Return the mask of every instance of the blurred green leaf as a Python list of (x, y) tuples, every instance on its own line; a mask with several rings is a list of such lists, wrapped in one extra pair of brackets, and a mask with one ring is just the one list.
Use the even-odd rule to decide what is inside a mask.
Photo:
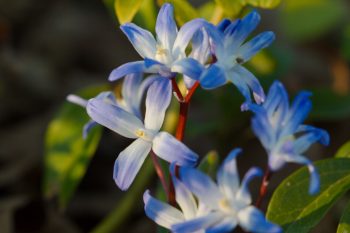
[(340, 147), (340, 150), (339, 148), (336, 154), (335, 157), (340, 158), (350, 158), (350, 141), (346, 143)]
[(346, 60), (350, 62), (350, 25), (347, 25), (345, 29), (344, 30), (341, 45), (341, 52), (343, 56)]
[(282, 27), (287, 35), (292, 39), (298, 41), (302, 41), (319, 37), (331, 30), (338, 23), (343, 19), (346, 14), (346, 6), (344, 0), (307, 0), (309, 1), (301, 0), (285, 0), (285, 4), (280, 13)]
[(330, 89), (313, 89), (312, 92), (312, 96), (313, 108), (311, 112), (311, 117), (318, 120), (324, 120), (344, 118), (350, 116), (350, 94), (346, 95), (341, 95), (336, 93)]
[(258, 7), (267, 9), (271, 9), (276, 7), (280, 4), (281, 0), (242, 0), (247, 4), (249, 4), (255, 7)]
[(125, 24), (123, 23), (131, 22), (134, 17), (140, 8), (144, 0), (115, 0), (114, 5), (116, 14), (120, 24)]
[(142, 27), (143, 28), (147, 28), (150, 32), (154, 31), (155, 27), (156, 19), (157, 16), (156, 7), (154, 0), (143, 0), (143, 2), (141, 6), (134, 19), (135, 24), (136, 24)]
[(199, 17), (203, 18), (209, 21), (211, 20), (213, 13), (215, 10), (215, 5), (216, 7), (215, 3), (210, 1), (211, 2), (207, 2), (203, 4), (203, 5), (199, 7), (198, 11)]
[[(45, 140), (45, 165), (43, 187), (44, 194), (48, 199), (58, 194), (58, 199), (60, 208), (64, 208), (67, 204), (75, 191), (77, 186), (83, 177), (90, 161), (96, 150), (101, 136), (101, 127), (95, 127), (85, 140), (82, 138), (82, 131), (84, 124), (88, 122), (89, 118), (85, 110), (81, 107), (68, 102), (65, 102), (59, 110), (58, 113), (49, 124), (47, 130)], [(94, 87), (85, 89), (77, 94), (85, 98), (90, 98), (96, 96), (101, 90), (106, 90), (105, 86), (101, 87)]]
[(195, 18), (198, 18), (198, 13), (197, 11), (188, 1), (184, 0), (157, 0), (159, 6), (167, 2), (173, 4), (175, 11), (175, 18), (178, 23), (180, 26), (189, 21)]
[(217, 152), (218, 151), (209, 151), (206, 155), (201, 161), (198, 167), (198, 169), (207, 174), (213, 178), (216, 177), (217, 168), (219, 163), (219, 156)]
[(319, 195), (309, 195), (308, 192), (310, 177), (309, 173), (306, 167), (300, 169), (291, 175), (282, 182), (275, 191), (268, 206), (267, 217), (270, 221), (280, 225), (284, 229), (284, 233), (300, 233), (309, 232), (324, 216), (333, 205), (339, 197), (343, 195), (346, 191), (350, 189), (350, 159), (344, 158), (338, 159), (330, 159), (319, 161), (314, 163), (320, 176), (321, 184)]
[(350, 231), (350, 203), (348, 203), (344, 210), (341, 218), (337, 229), (337, 233), (349, 233)]
[(215, 1), (222, 9), (227, 17), (233, 17), (238, 15), (241, 11), (245, 5), (245, 2), (242, 0), (215, 0)]

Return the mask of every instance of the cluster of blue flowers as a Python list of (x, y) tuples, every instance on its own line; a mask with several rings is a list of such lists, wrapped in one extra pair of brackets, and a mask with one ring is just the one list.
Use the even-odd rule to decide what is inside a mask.
[[(294, 102), (290, 105), (287, 93), (283, 85), (278, 81), (274, 82), (266, 96), (257, 78), (242, 65), (262, 49), (270, 45), (275, 38), (274, 32), (264, 32), (247, 41), (248, 37), (260, 22), (260, 15), (254, 11), (243, 18), (233, 21), (225, 19), (216, 26), (202, 19), (195, 19), (183, 25), (179, 30), (174, 20), (172, 4), (164, 4), (159, 12), (156, 25), (156, 38), (149, 32), (132, 23), (123, 24), (121, 28), (143, 60), (126, 63), (112, 71), (108, 80), (113, 81), (123, 78), (122, 99), (116, 98), (112, 92), (104, 92), (88, 101), (74, 95), (68, 96), (68, 100), (84, 107), (91, 119), (85, 126), (83, 132), (84, 138), (95, 124), (100, 124), (125, 137), (136, 140), (118, 155), (114, 167), (114, 180), (120, 189), (127, 190), (133, 181), (149, 153), (153, 153), (171, 164), (170, 172), (175, 191), (176, 201), (180, 210), (151, 196), (148, 190), (144, 193), (144, 199), (146, 215), (158, 224), (179, 233), (192, 232), (229, 232), (238, 225), (245, 230), (251, 232), (282, 232), (280, 227), (266, 220), (263, 213), (253, 205), (248, 185), (254, 177), (263, 175), (259, 168), (251, 168), (240, 182), (235, 157), (240, 153), (240, 149), (234, 149), (227, 157), (217, 172), (216, 182), (195, 168), (198, 163), (199, 156), (180, 141), (170, 134), (161, 130), (167, 109), (171, 101), (173, 91), (172, 80), (180, 73), (189, 91), (197, 81), (203, 89), (215, 89), (227, 83), (233, 83), (246, 99), (241, 107), (242, 111), (253, 111), (252, 126), (253, 130), (268, 154), (268, 166), (271, 171), (276, 171), (282, 168), (285, 163), (292, 162), (307, 165), (311, 175), (309, 194), (316, 194), (320, 185), (319, 177), (314, 165), (302, 154), (314, 143), (318, 141), (326, 146), (330, 140), (326, 131), (303, 124), (311, 108), (310, 93), (302, 92), (296, 96)], [(144, 95), (146, 107), (144, 118), (140, 108)], [(145, 73), (151, 75), (143, 79)]]

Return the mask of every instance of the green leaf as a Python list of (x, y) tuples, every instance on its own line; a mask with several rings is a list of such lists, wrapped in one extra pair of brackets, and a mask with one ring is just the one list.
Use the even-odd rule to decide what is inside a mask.
[(312, 99), (313, 103), (313, 107), (312, 111), (310, 115), (313, 118), (318, 120), (323, 119), (329, 120), (330, 119), (337, 119), (344, 118), (350, 116), (350, 94), (344, 95), (338, 94), (330, 89), (316, 89), (311, 91), (313, 94)]
[(309, 232), (324, 216), (340, 196), (342, 196), (350, 187), (350, 159), (340, 158), (338, 159), (329, 159), (316, 162), (315, 165), (319, 173), (321, 181), (320, 194), (312, 196), (308, 194), (308, 190), (310, 178), (308, 170), (305, 167), (297, 171), (283, 181), (275, 191), (268, 206), (267, 217), (270, 221), (280, 225), (284, 229), (284, 233), (300, 233)]
[(258, 7), (268, 9), (272, 9), (276, 7), (280, 4), (281, 0), (245, 0), (246, 3), (251, 5), (255, 7)]
[(159, 6), (160, 6), (166, 2), (170, 3), (174, 6), (175, 14), (175, 18), (179, 25), (182, 25), (187, 22), (195, 18), (198, 18), (198, 13), (197, 11), (188, 1), (184, 0), (157, 0)]
[(350, 62), (350, 25), (347, 25), (345, 29), (344, 30), (341, 42), (341, 51), (342, 55), (346, 60)]
[(145, 28), (152, 32), (155, 30), (156, 16), (157, 18), (156, 6), (154, 0), (143, 0), (143, 2), (139, 10), (134, 19), (135, 24), (143, 28)]
[(123, 23), (131, 22), (134, 17), (140, 8), (144, 0), (115, 0), (114, 5), (116, 14), (120, 24), (125, 24)]
[(339, 148), (336, 154), (335, 157), (340, 158), (350, 158), (350, 141), (346, 143), (340, 147), (340, 150)]
[(217, 152), (218, 151), (209, 151), (206, 155), (201, 161), (198, 167), (198, 169), (207, 174), (213, 178), (217, 175), (216, 174), (219, 162), (219, 156)]
[(345, 208), (345, 210), (344, 210), (337, 229), (337, 233), (349, 233), (350, 231), (350, 203), (348, 203), (348, 204)]
[(281, 19), (282, 27), (287, 35), (292, 39), (298, 41), (302, 41), (316, 38), (328, 32), (333, 29), (336, 24), (338, 23), (345, 17), (347, 8), (343, 0), (307, 0), (309, 1), (301, 0), (285, 0), (284, 7), (280, 13)]
[[(100, 127), (95, 127), (85, 140), (82, 138), (82, 130), (85, 123), (90, 120), (84, 108), (68, 102), (65, 102), (59, 110), (57, 114), (48, 126), (45, 138), (45, 147), (43, 191), (45, 196), (48, 198), (58, 195), (58, 199), (60, 208), (64, 208), (67, 204), (72, 196), (85, 173), (88, 165), (97, 148), (102, 132)], [(106, 89), (106, 87), (92, 87), (84, 90), (78, 94), (85, 98), (90, 98), (96, 95), (101, 91)]]
[(215, 1), (222, 9), (227, 17), (233, 17), (238, 15), (241, 11), (245, 5), (245, 2), (241, 0), (215, 0)]

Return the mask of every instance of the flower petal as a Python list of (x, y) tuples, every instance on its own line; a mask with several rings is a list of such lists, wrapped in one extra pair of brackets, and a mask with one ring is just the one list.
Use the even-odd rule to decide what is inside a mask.
[(197, 206), (196, 201), (193, 196), (192, 194), (185, 186), (176, 176), (175, 167), (175, 163), (172, 163), (170, 167), (170, 171), (172, 179), (174, 185), (176, 202), (178, 203), (185, 217), (185, 219), (191, 219), (195, 217), (196, 217), (197, 211)]
[(231, 217), (225, 217), (219, 222), (213, 226), (209, 228), (204, 232), (207, 233), (217, 233), (226, 232), (230, 232), (237, 226), (238, 222), (239, 221), (235, 218)]
[[(227, 74), (228, 81), (229, 79), (236, 87), (239, 90), (246, 100), (246, 103), (240, 107), (242, 110), (246, 110), (246, 104), (251, 103), (252, 101), (251, 96), (251, 92), (248, 85), (247, 84), (242, 76), (232, 71)], [(242, 108), (242, 106), (244, 106), (244, 108)]]
[(171, 68), (171, 71), (183, 74), (194, 80), (198, 80), (202, 72), (205, 68), (205, 67), (196, 60), (192, 58), (184, 58), (174, 63)]
[(136, 50), (140, 55), (141, 57), (146, 58), (144, 57), (154, 58), (154, 57), (156, 53), (156, 42), (152, 34), (148, 31), (132, 23), (126, 23), (121, 26), (121, 29), (128, 38), (129, 40), (133, 45)]
[(261, 233), (278, 233), (282, 232), (282, 230), (279, 226), (267, 221), (264, 216), (262, 212), (256, 208), (252, 206), (250, 206), (240, 211), (239, 210), (238, 216), (239, 224), (244, 230), (248, 232)]
[(238, 53), (243, 60), (243, 62), (250, 60), (253, 56), (261, 50), (269, 46), (275, 39), (275, 35), (273, 32), (267, 31), (269, 32), (264, 32), (258, 35), (248, 42), (239, 48)]
[(144, 128), (143, 123), (135, 116), (127, 112), (121, 108), (115, 105), (110, 103), (106, 103), (105, 101), (97, 99), (92, 99), (88, 101), (87, 112), (92, 119), (98, 123), (123, 136), (129, 138), (135, 138), (137, 137), (135, 133), (138, 130)]
[(165, 78), (153, 82), (147, 91), (146, 104), (145, 123), (145, 127), (152, 130), (159, 131), (163, 123), (166, 111), (170, 103), (172, 94), (171, 88), (171, 84), (169, 80)]
[(135, 95), (136, 92), (137, 94), (142, 81), (142, 74), (140, 73), (133, 73), (135, 74), (130, 74), (126, 76), (123, 83), (122, 88), (121, 94), (125, 102), (127, 107), (130, 111), (132, 113), (138, 117), (140, 118), (141, 117), (140, 106), (140, 100), (138, 95)]
[(153, 150), (158, 156), (167, 161), (171, 163), (175, 162), (178, 166), (188, 166), (192, 167), (196, 165), (198, 160), (198, 155), (188, 148), (186, 145), (179, 141), (173, 136), (166, 132), (159, 132), (155, 137), (153, 141)]
[(113, 70), (109, 76), (108, 80), (110, 81), (114, 81), (118, 80), (126, 75), (136, 73), (141, 73), (145, 71), (146, 69), (145, 64), (144, 66), (144, 61), (134, 61), (136, 62), (132, 62), (126, 63), (120, 66)]
[(182, 213), (180, 211), (173, 207), (168, 204), (159, 201), (151, 196), (149, 190), (146, 190), (143, 196), (143, 198), (145, 206), (144, 208), (147, 216), (159, 225), (164, 227), (168, 229), (170, 229), (173, 224), (178, 223), (184, 221), (184, 217)]
[(92, 120), (89, 121), (84, 125), (83, 130), (83, 137), (85, 140), (88, 136), (88, 135), (92, 128), (93, 128), (98, 125), (97, 122), (96, 122)]
[(199, 29), (207, 24), (209, 24), (203, 19), (199, 19), (199, 18), (190, 21), (184, 24), (180, 29), (175, 40), (173, 47), (173, 54), (175, 59), (176, 59), (185, 54), (185, 50), (193, 36)]
[(201, 202), (205, 205), (217, 210), (219, 202), (225, 197), (221, 193), (217, 185), (208, 176), (201, 172), (195, 169), (187, 167), (180, 167), (179, 174), (181, 180), (191, 192), (195, 194), (199, 200)]
[(135, 178), (143, 163), (151, 149), (151, 143), (140, 138), (136, 140), (124, 150), (120, 153), (114, 164), (114, 172), (113, 177), (118, 187), (123, 191), (127, 190)]
[(152, 73), (157, 73), (163, 77), (169, 78), (174, 77), (174, 75), (171, 71), (169, 67), (168, 67), (164, 64), (156, 60), (148, 58), (145, 58), (144, 63), (145, 61), (145, 66), (147, 70), (147, 72)]
[(156, 23), (156, 32), (158, 40), (159, 40), (166, 50), (171, 51), (175, 40), (177, 35), (177, 27), (175, 21), (174, 22), (173, 8), (171, 4), (165, 3), (161, 8), (158, 15)]
[(87, 104), (88, 101), (84, 99), (79, 96), (71, 94), (67, 96), (66, 99), (68, 101), (72, 103), (80, 106), (85, 108)]
[(249, 191), (249, 187), (248, 186), (252, 179), (256, 177), (257, 176), (262, 176), (263, 174), (263, 173), (260, 168), (255, 167), (251, 167), (245, 175), (242, 181), (240, 189), (238, 190), (236, 194), (236, 198), (237, 202), (242, 204), (247, 205), (251, 204), (252, 200), (251, 199), (251, 195)]
[(220, 31), (224, 32), (227, 27), (231, 24), (231, 20), (226, 18), (222, 20), (217, 24), (216, 28), (217, 27)]
[(212, 212), (204, 216), (180, 223), (172, 225), (171, 230), (175, 233), (192, 233), (200, 230), (205, 229), (216, 223), (222, 219), (223, 215), (220, 213), (216, 212)]
[(230, 153), (226, 158), (225, 160), (219, 169), (218, 173), (217, 174), (217, 180), (219, 187), (228, 199), (229, 198), (233, 198), (235, 194), (239, 187), (239, 175), (237, 169), (236, 158), (238, 155), (242, 150), (240, 149), (235, 149), (230, 152)]
[(294, 141), (294, 149), (295, 153), (300, 154), (304, 153), (312, 144), (318, 141), (323, 142), (324, 145), (328, 145), (329, 141), (329, 134), (324, 130), (309, 126), (310, 128), (307, 133), (301, 136)]
[(215, 64), (213, 64), (207, 69), (203, 71), (200, 77), (200, 82), (201, 86), (205, 89), (213, 89), (219, 87), (223, 85), (227, 82), (226, 77), (225, 71), (222, 67)]

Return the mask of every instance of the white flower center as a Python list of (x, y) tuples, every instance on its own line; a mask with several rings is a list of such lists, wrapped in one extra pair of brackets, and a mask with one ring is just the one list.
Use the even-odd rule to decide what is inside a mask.
[(172, 60), (171, 55), (168, 49), (166, 49), (162, 46), (161, 45), (157, 45), (157, 49), (155, 57), (156, 60), (162, 63), (167, 65), (170, 64), (171, 64)]
[(229, 201), (225, 198), (221, 199), (219, 202), (219, 206), (220, 210), (222, 210), (224, 212), (229, 214), (233, 212), (233, 209), (232, 209)]
[(154, 133), (147, 131), (149, 130), (145, 131), (144, 129), (138, 129), (135, 131), (135, 135), (140, 138), (144, 139), (145, 141), (149, 141), (149, 142), (153, 141), (154, 135), (155, 137)]

